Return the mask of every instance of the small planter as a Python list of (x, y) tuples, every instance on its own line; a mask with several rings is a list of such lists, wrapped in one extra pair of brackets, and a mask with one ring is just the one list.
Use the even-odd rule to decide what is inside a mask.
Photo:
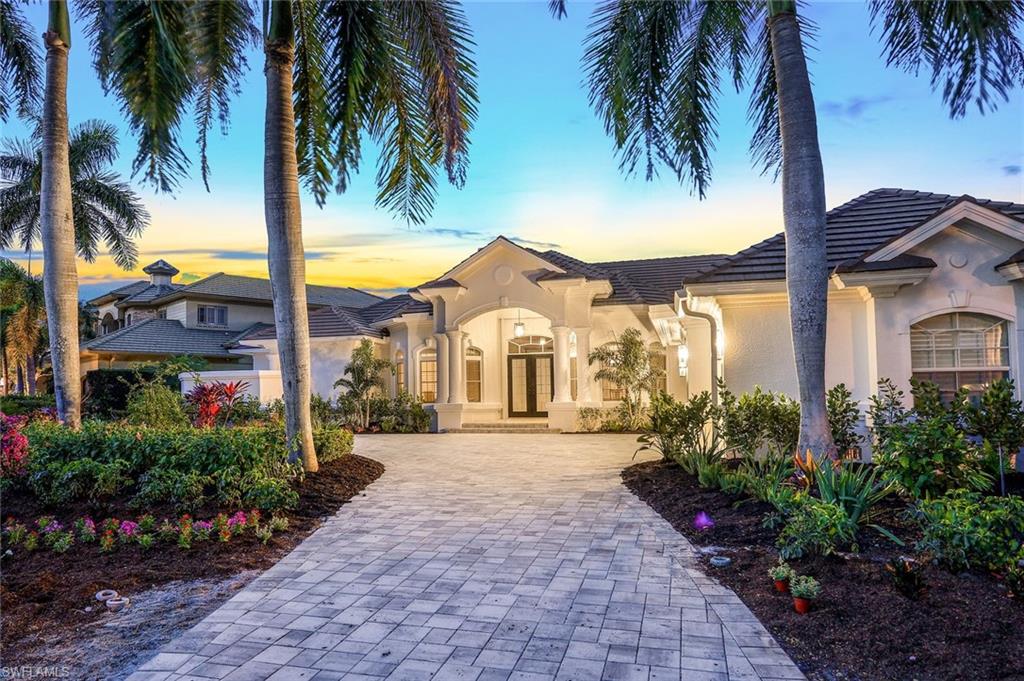
[(776, 579), (774, 582), (775, 589), (779, 592), (785, 593), (789, 591), (789, 584), (788, 580), (780, 580)]
[(112, 612), (117, 612), (123, 609), (129, 605), (130, 599), (126, 597), (118, 597), (107, 600), (106, 603), (107, 608)]
[(807, 614), (811, 609), (812, 600), (807, 598), (794, 597), (793, 601), (794, 605), (794, 610), (801, 615)]
[(96, 600), (101, 602), (105, 602), (119, 597), (118, 591), (111, 589), (105, 589), (96, 593), (95, 596)]

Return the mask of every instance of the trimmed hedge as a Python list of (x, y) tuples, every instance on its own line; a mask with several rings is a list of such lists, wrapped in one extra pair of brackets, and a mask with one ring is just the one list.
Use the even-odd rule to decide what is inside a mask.
[(162, 497), (184, 506), (198, 506), (204, 496), (214, 496), (223, 503), (241, 503), (269, 510), (290, 506), (297, 502), (297, 495), (289, 483), (302, 472), (300, 466), (288, 463), (283, 429), (278, 424), (230, 428), (200, 429), (187, 426), (176, 428), (152, 428), (87, 420), (78, 433), (53, 422), (40, 421), (29, 424), (23, 431), (29, 440), (29, 485), (44, 502), (54, 505), (83, 497), (97, 503), (129, 492), (155, 502)]
[(42, 395), (14, 395), (0, 396), (0, 412), (10, 416), (30, 414), (40, 409), (55, 407), (55, 399), (53, 395), (46, 394)]

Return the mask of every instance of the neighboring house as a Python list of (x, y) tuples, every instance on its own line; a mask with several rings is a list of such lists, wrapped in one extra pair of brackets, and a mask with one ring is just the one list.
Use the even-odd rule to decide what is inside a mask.
[[(241, 337), (264, 328), (272, 328), (274, 320), (270, 285), (267, 279), (217, 273), (188, 284), (174, 283), (178, 270), (164, 260), (159, 260), (142, 269), (151, 278), (115, 289), (87, 302), (97, 309), (99, 321), (98, 336), (81, 344), (81, 364), (83, 373), (93, 369), (126, 367), (136, 362), (158, 360), (177, 355), (187, 354), (205, 358), (212, 369), (252, 368), (251, 357), (231, 350)], [(311, 312), (333, 305), (357, 307), (381, 302), (381, 298), (352, 288), (309, 285), (306, 291)]]
[[(437, 278), (391, 299), (328, 304), (309, 314), (314, 391), (330, 396), (356, 344), (366, 337), (397, 367), (391, 390), (407, 390), (433, 406), (438, 429), (523, 417), (545, 418), (551, 427), (573, 430), (579, 406), (614, 407), (620, 396), (615, 386), (595, 381), (585, 359), (591, 349), (612, 342), (628, 326), (641, 329), (649, 346), (664, 358), (664, 389), (681, 399), (713, 387), (720, 377), (737, 393), (759, 386), (796, 396), (797, 388), (784, 279), (784, 237), (779, 235), (732, 256), (686, 256), (589, 264), (558, 252), (533, 250), (500, 237)], [(1024, 205), (895, 189), (877, 189), (828, 213), (828, 269), (831, 274), (826, 371), (829, 386), (843, 381), (864, 406), (880, 378), (887, 377), (908, 392), (911, 375), (934, 380), (948, 393), (963, 385), (977, 391), (996, 376), (1014, 376), (1024, 355), (1024, 338), (1017, 325), (1024, 312)], [(243, 330), (222, 345), (230, 356), (244, 358), (248, 366), (203, 374), (202, 380), (247, 380), (261, 400), (280, 396), (280, 378), (274, 330), (269, 324)], [(186, 287), (163, 293), (153, 300), (187, 300)]]

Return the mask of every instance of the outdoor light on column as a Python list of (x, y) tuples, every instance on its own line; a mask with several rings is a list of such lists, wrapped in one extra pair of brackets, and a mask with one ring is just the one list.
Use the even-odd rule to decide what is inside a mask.
[(688, 365), (688, 347), (685, 345), (680, 345), (677, 349), (678, 371), (679, 375), (684, 377), (687, 375)]

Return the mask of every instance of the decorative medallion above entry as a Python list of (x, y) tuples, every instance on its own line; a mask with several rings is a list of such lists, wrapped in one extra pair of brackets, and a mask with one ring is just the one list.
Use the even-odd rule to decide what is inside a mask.
[(498, 265), (493, 272), (493, 278), (496, 283), (501, 286), (507, 286), (513, 281), (514, 275), (512, 268), (507, 265)]

